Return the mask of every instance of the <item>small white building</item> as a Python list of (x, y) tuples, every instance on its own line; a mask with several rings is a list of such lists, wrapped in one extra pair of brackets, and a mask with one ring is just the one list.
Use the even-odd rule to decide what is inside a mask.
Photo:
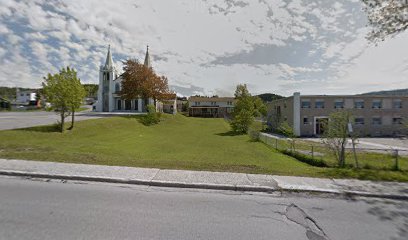
[[(121, 99), (120, 94), (119, 94), (122, 87), (122, 76), (118, 74), (118, 70), (114, 65), (110, 49), (110, 46), (109, 46), (105, 64), (100, 66), (99, 77), (98, 100), (96, 104), (95, 110), (98, 112), (146, 112), (147, 108), (146, 106), (150, 104), (154, 104), (154, 99), (144, 99), (140, 98), (136, 99), (126, 100)], [(150, 61), (149, 48), (147, 47), (144, 63), (144, 66), (151, 67)], [(156, 104), (156, 108), (158, 108), (159, 104)]]
[(36, 94), (35, 92), (31, 90), (21, 91), (17, 88), (16, 93), (16, 103), (21, 104), (28, 104), (36, 101)]

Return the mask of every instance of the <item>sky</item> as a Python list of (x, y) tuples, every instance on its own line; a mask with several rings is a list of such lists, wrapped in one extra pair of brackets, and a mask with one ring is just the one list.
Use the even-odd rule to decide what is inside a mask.
[(368, 42), (365, 37), (368, 31), (365, 12), (359, 0), (186, 0), (64, 0), (0, 0), (0, 86), (17, 87), (40, 87), (44, 76), (66, 66), (75, 67), (83, 83), (98, 83), (100, 65), (105, 61), (108, 46), (110, 43), (114, 62), (119, 70), (123, 61), (130, 58), (143, 59), (148, 44), (153, 68), (158, 73), (168, 77), (171, 89), (184, 96), (195, 95), (210, 95), (231, 96), (237, 84), (245, 83), (253, 94), (272, 93), (288, 96), (296, 92), (303, 94), (356, 94), (371, 91), (408, 88), (408, 32), (375, 45)]

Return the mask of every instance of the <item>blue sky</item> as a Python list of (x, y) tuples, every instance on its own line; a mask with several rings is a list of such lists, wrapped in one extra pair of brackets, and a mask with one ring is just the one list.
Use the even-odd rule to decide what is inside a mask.
[(201, 94), (231, 95), (237, 83), (247, 83), (252, 93), (272, 92), (288, 96), (297, 90), (304, 94), (351, 94), (385, 89), (408, 88), (408, 32), (375, 46), (370, 44), (364, 39), (367, 32), (366, 17), (359, 0), (332, 1), (328, 0), (171, 0), (85, 0), (58, 1), (34, 0), (26, 1), (0, 0), (0, 86), (39, 87), (43, 77), (49, 72), (57, 72), (62, 66), (71, 66), (77, 69), (82, 81), (86, 83), (98, 83), (98, 67), (104, 62), (108, 44), (111, 44), (115, 64), (121, 69), (121, 61), (130, 58), (143, 59), (147, 43), (150, 47), (153, 68), (159, 73), (168, 76), (171, 87), (182, 95)]

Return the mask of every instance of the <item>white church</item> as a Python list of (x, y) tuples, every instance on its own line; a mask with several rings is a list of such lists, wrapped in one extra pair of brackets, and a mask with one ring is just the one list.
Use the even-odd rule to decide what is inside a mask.
[[(95, 111), (100, 112), (146, 112), (147, 108), (146, 106), (150, 104), (154, 104), (154, 99), (140, 99), (125, 100), (121, 99), (119, 93), (121, 89), (122, 85), (122, 76), (118, 74), (118, 70), (113, 62), (111, 51), (109, 46), (105, 64), (100, 66), (99, 77), (98, 100), (95, 107)], [(149, 52), (149, 48), (147, 47), (144, 63), (144, 66), (151, 67), (150, 60)], [(161, 111), (160, 103), (156, 105), (156, 110)]]

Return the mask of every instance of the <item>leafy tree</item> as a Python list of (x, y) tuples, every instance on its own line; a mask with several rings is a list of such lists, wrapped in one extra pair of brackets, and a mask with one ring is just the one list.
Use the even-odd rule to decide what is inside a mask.
[(184, 103), (182, 103), (182, 112), (187, 112), (189, 107), (189, 102), (187, 101)]
[(255, 117), (260, 117), (266, 115), (266, 107), (263, 103), (261, 99), (252, 97), (247, 88), (246, 84), (239, 84), (236, 88), (235, 95), (236, 101), (232, 115), (232, 120), (230, 124), (233, 131), (241, 133), (247, 133), (250, 126), (254, 121)]
[(254, 114), (255, 110), (252, 97), (248, 90), (246, 85), (239, 84), (236, 88), (235, 95), (236, 101), (232, 115), (232, 120), (230, 124), (233, 131), (243, 133), (247, 133), (250, 125), (254, 122)]
[(132, 99), (136, 98), (141, 97), (145, 99), (151, 98), (155, 100), (155, 105), (157, 100), (162, 100), (163, 95), (169, 94), (168, 79), (164, 76), (158, 76), (153, 70), (153, 69), (146, 66), (133, 59), (131, 59), (124, 62), (123, 73), (122, 89), (120, 93), (123, 99)]
[(86, 95), (86, 91), (84, 87), (81, 83), (79, 78), (77, 77), (77, 73), (74, 69), (70, 69), (68, 66), (65, 70), (64, 67), (60, 72), (60, 73), (63, 77), (69, 81), (69, 88), (70, 96), (69, 94), (68, 104), (70, 108), (71, 116), (71, 124), (70, 129), (74, 129), (75, 115), (76, 110), (80, 108)]
[(264, 129), (265, 121), (265, 119), (267, 115), (267, 108), (262, 99), (256, 96), (254, 98), (253, 96), (254, 110), (254, 116), (256, 117), (260, 117), (262, 122), (262, 130)]
[[(47, 77), (44, 77), (43, 88), (43, 92), (47, 100), (47, 101), (51, 103), (53, 109), (58, 112), (61, 118), (59, 124), (59, 128), (62, 133), (64, 131), (65, 119), (67, 117), (72, 113), (73, 116), (77, 108), (79, 108), (82, 102), (85, 92), (78, 78), (75, 70), (68, 67), (66, 68), (62, 68), (59, 73), (52, 75), (49, 73)], [(73, 128), (74, 118), (72, 115), (72, 122), (71, 129)]]
[(293, 128), (289, 125), (287, 121), (285, 121), (281, 123), (278, 128), (278, 132), (285, 136), (290, 138), (294, 138), (295, 136)]
[(257, 97), (253, 97), (253, 101), (255, 113), (256, 118), (257, 117), (265, 117), (267, 114), (267, 110), (266, 106), (262, 100), (261, 98)]
[(376, 42), (385, 40), (385, 38), (389, 37), (393, 37), (398, 34), (404, 31), (408, 28), (408, 0), (362, 0), (365, 5), (364, 11), (366, 11), (368, 18), (368, 24), (372, 27), (372, 31), (368, 34), (367, 38), (371, 41), (376, 43)]
[(262, 101), (266, 102), (270, 102), (276, 100), (284, 98), (283, 96), (271, 93), (266, 93), (262, 94), (256, 96), (262, 99)]
[[(329, 115), (329, 120), (327, 125), (325, 129), (323, 141), (326, 146), (330, 149), (337, 160), (339, 167), (345, 167), (346, 151), (345, 151), (348, 139), (352, 139), (353, 141), (358, 137), (352, 133), (348, 132), (348, 124), (352, 121), (352, 116), (350, 112), (346, 111), (339, 111), (333, 113)], [(358, 163), (356, 162), (356, 163), (358, 167)]]
[(83, 86), (85, 89), (86, 93), (86, 97), (94, 98), (97, 97), (98, 89), (98, 85), (96, 84), (83, 84)]

